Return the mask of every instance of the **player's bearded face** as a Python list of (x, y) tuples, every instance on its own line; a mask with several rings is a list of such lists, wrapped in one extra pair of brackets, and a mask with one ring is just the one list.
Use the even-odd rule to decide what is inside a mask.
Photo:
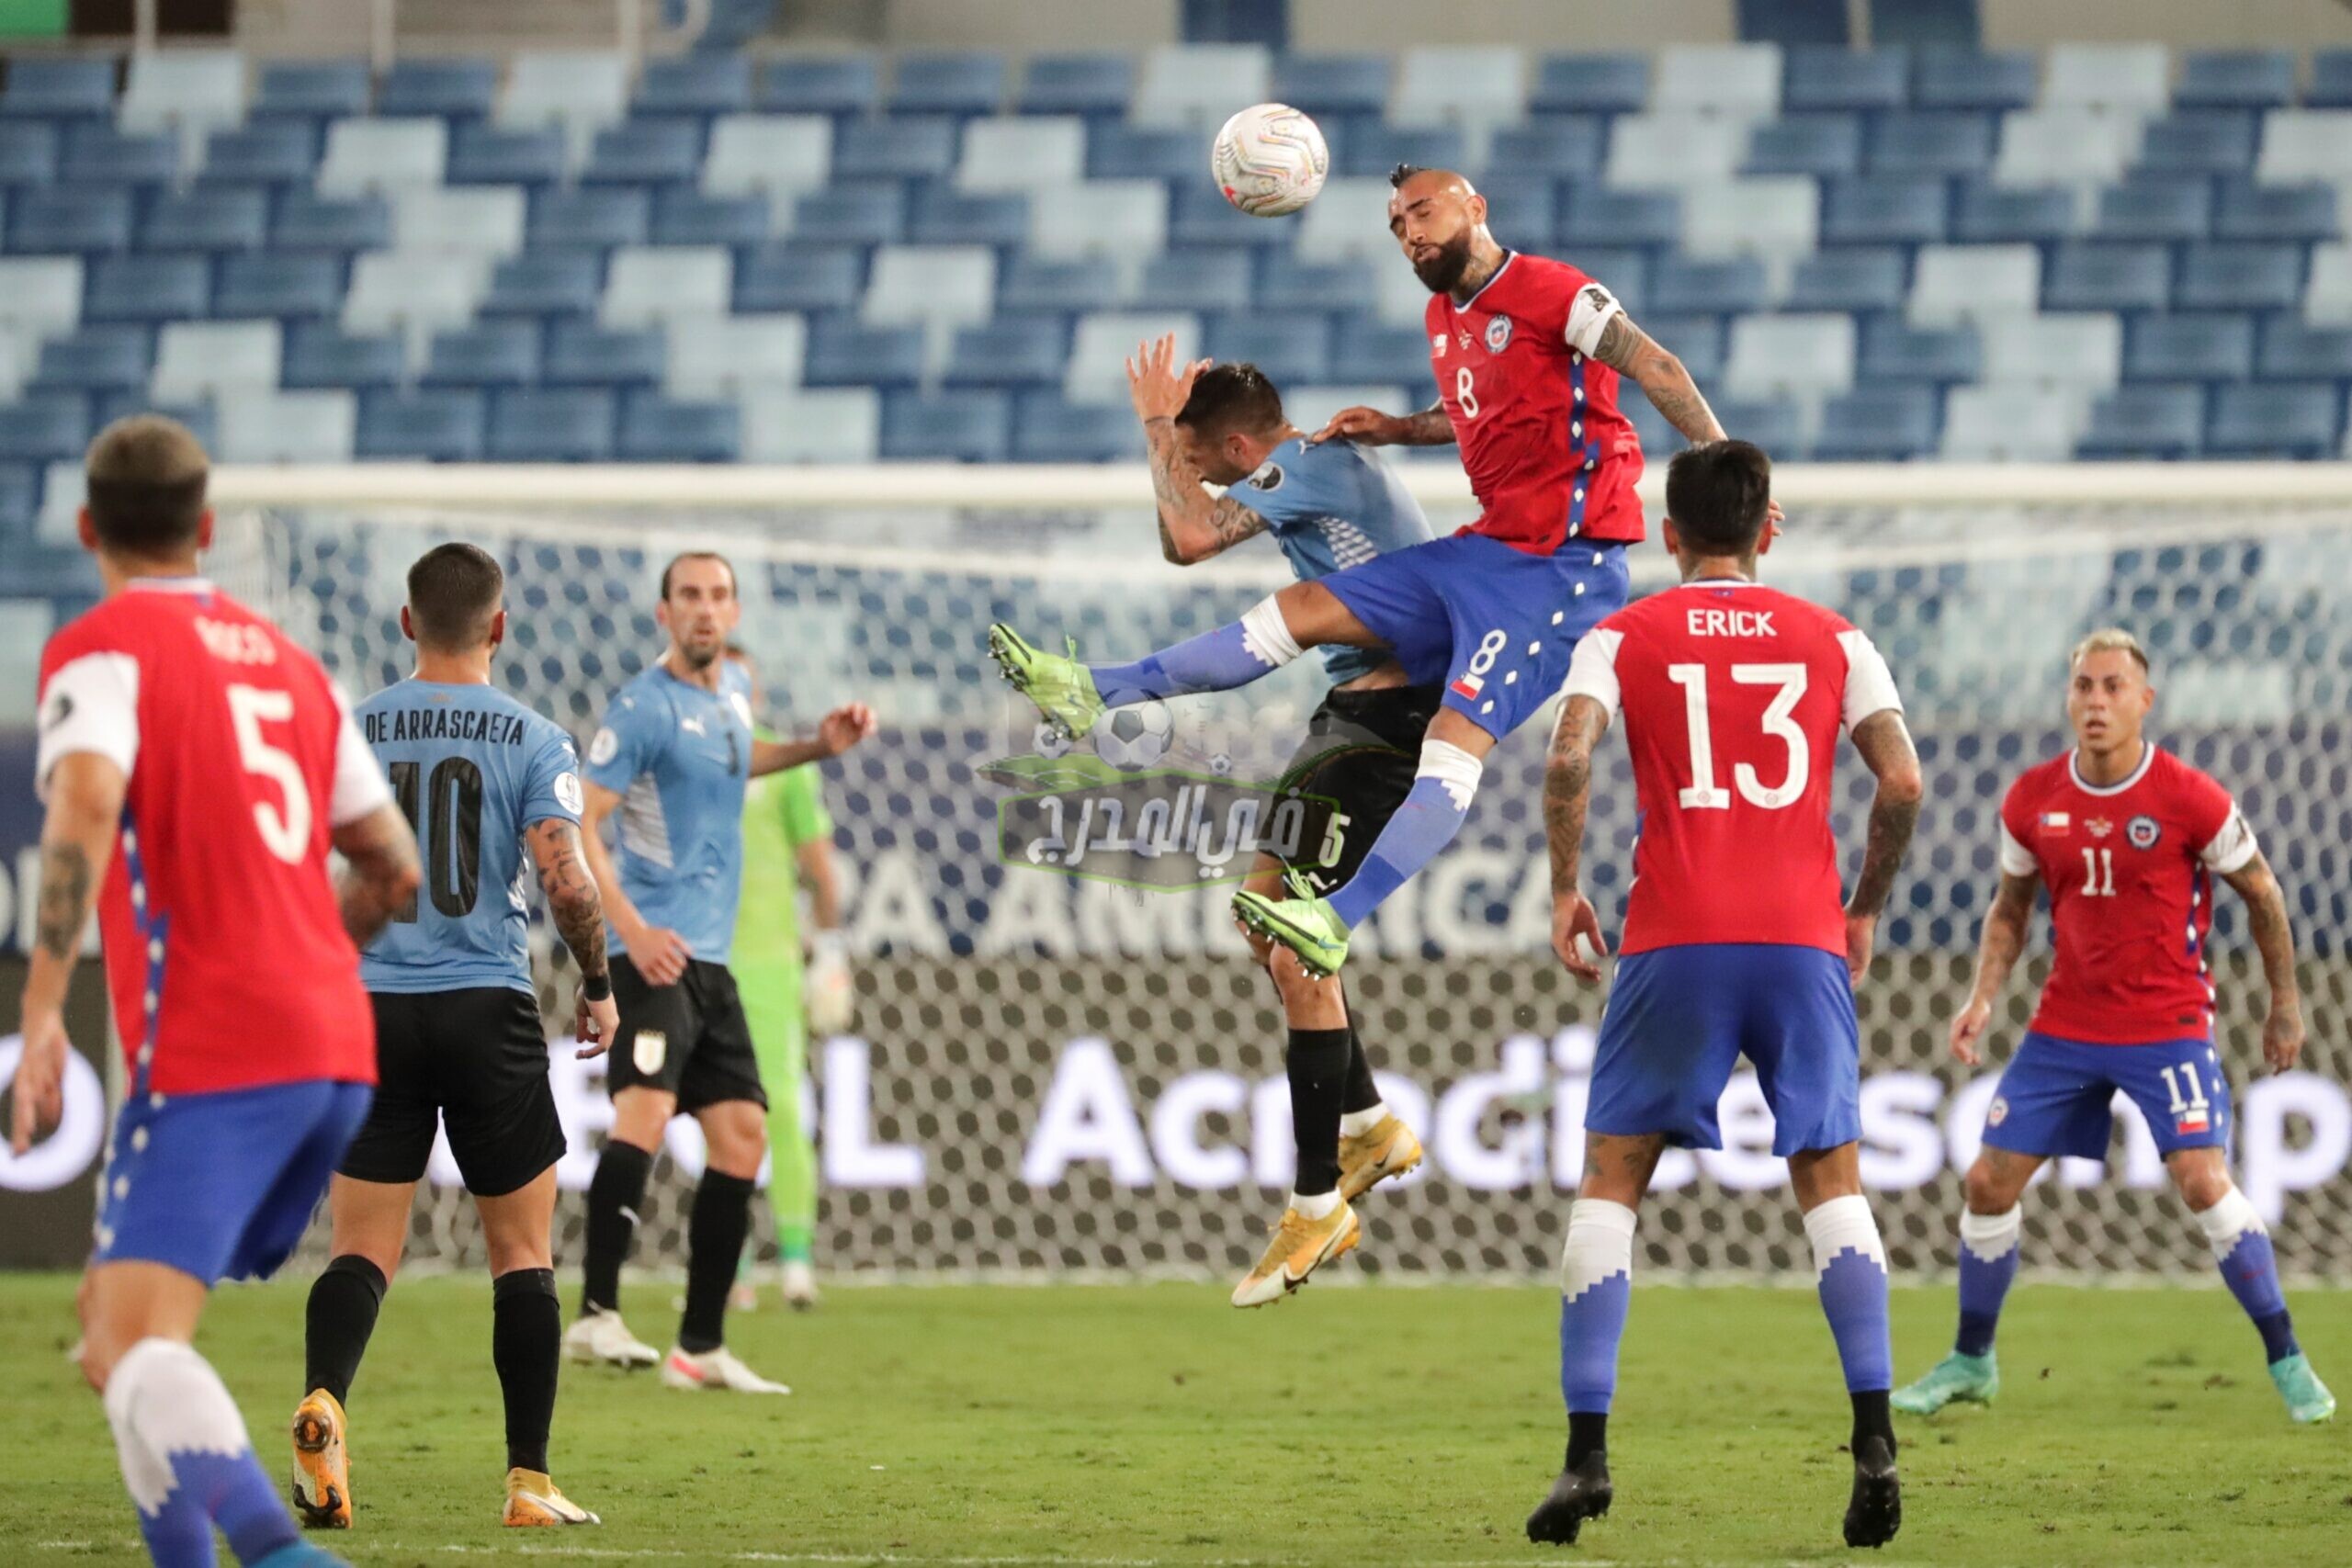
[(662, 602), (661, 615), (682, 659), (695, 671), (706, 669), (724, 654), (726, 644), (740, 617), (740, 605), (722, 569), (708, 584), (684, 580), (675, 583), (670, 597)]
[(1432, 294), (1452, 291), (1469, 267), (1472, 258), (1472, 228), (1466, 221), (1448, 238), (1442, 241), (1423, 237), (1408, 250), (1409, 260), (1418, 277)]

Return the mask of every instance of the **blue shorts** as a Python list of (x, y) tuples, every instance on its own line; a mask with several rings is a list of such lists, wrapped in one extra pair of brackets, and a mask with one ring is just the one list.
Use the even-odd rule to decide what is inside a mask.
[(225, 1091), (130, 1098), (120, 1111), (103, 1179), (96, 1224), (96, 1261), (140, 1260), (165, 1264), (211, 1285), (222, 1279), (267, 1278), (292, 1252), (345, 1148), (366, 1117), (373, 1090), (368, 1085), (313, 1080)]
[(2120, 1089), (2139, 1107), (2160, 1152), (2227, 1146), (2232, 1095), (2211, 1039), (2201, 1037), (2140, 1044), (2095, 1044), (2029, 1032), (2004, 1072), (1987, 1112), (1983, 1142), (2014, 1153), (2041, 1156), (2069, 1156), (2103, 1161), (2110, 1141), (2113, 1097)]
[(1780, 1156), (1835, 1147), (1859, 1140), (1859, 1030), (1846, 960), (1820, 948), (1769, 944), (1696, 944), (1647, 951), (1620, 960), (1600, 1026), (1585, 1119), (1588, 1133), (1624, 1135), (1663, 1134), (1670, 1145), (1719, 1150), (1718, 1103), (1740, 1055), (1752, 1062), (1776, 1124), (1772, 1153)]
[(1532, 556), (1482, 535), (1460, 534), (1387, 553), (1318, 580), (1393, 651), (1414, 684), (1445, 684), (1443, 702), (1498, 739), (1506, 737), (1555, 694), (1564, 683), (1575, 645), (1595, 624), (1627, 603), (1629, 575), (1623, 547), (1570, 540), (1552, 556)]

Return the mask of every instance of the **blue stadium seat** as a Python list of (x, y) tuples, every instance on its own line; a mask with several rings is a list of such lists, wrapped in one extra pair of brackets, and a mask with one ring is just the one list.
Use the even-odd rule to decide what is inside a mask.
[(66, 132), (60, 168), (60, 180), (77, 185), (167, 186), (175, 183), (180, 174), (180, 145), (172, 133), (130, 134), (105, 123), (84, 123), (72, 126)]
[(387, 117), (438, 117), (455, 120), (480, 119), (492, 114), (499, 89), (497, 62), (487, 57), (422, 58), (405, 57), (395, 60), (382, 83), (375, 112)]
[(1860, 169), (1862, 148), (1862, 123), (1860, 115), (1845, 113), (1807, 113), (1758, 123), (1752, 132), (1744, 168), (1747, 174), (1806, 175), (1824, 178), (1854, 175)]
[(1941, 242), (1947, 235), (1949, 202), (1941, 181), (1905, 176), (1877, 175), (1830, 182), (1826, 186), (1820, 221), (1820, 238), (1826, 245), (1880, 244), (1919, 244)]
[(1348, 176), (1385, 178), (1399, 163), (1423, 167), (1461, 169), (1469, 163), (1467, 139), (1458, 127), (1392, 127), (1376, 122), (1367, 122), (1351, 130), (1345, 139), (1334, 173)]
[(89, 402), (79, 394), (50, 394), (0, 406), (0, 461), (42, 463), (79, 460), (93, 433)]
[(1585, 115), (1546, 115), (1517, 126), (1498, 128), (1493, 135), (1489, 160), (1490, 180), (1513, 176), (1589, 177), (1604, 164), (1605, 139), (1599, 118)]
[(399, 386), (406, 378), (405, 351), (401, 339), (394, 335), (355, 335), (330, 322), (297, 323), (288, 332), (281, 372), (282, 384), (288, 389), (382, 389)]
[(687, 187), (661, 190), (655, 198), (650, 242), (657, 245), (699, 245), (752, 246), (764, 243), (774, 232), (773, 214), (766, 197), (755, 194), (719, 196)]
[(1018, 107), (1029, 114), (1075, 114), (1103, 118), (1125, 115), (1134, 94), (1136, 66), (1132, 55), (1123, 54), (1057, 54), (1032, 56), (1027, 65)]
[(535, 248), (558, 246), (599, 249), (647, 243), (650, 234), (650, 193), (639, 188), (607, 186), (582, 186), (537, 192), (532, 200), (528, 219), (527, 243)]
[(1205, 352), (1219, 363), (1255, 363), (1278, 387), (1322, 383), (1330, 380), (1331, 334), (1329, 321), (1320, 315), (1286, 314), (1279, 315), (1226, 315), (1213, 319), (1206, 333)]
[(1645, 54), (1568, 54), (1545, 57), (1537, 69), (1528, 95), (1527, 107), (1530, 113), (1558, 112), (1609, 115), (1639, 112), (1647, 107), (1652, 63)]
[(84, 299), (84, 320), (159, 322), (202, 318), (209, 315), (210, 269), (205, 258), (194, 255), (101, 256), (92, 264)]
[(371, 78), (368, 62), (353, 59), (319, 61), (277, 61), (262, 63), (249, 112), (256, 121), (284, 118), (307, 120), (313, 127), (329, 118), (362, 117), (370, 111)]
[(2147, 383), (2119, 388), (2098, 398), (2091, 406), (2086, 431), (2077, 443), (2076, 455), (2083, 458), (2140, 460), (2185, 458), (2199, 456), (2204, 445), (2204, 394), (2196, 386)]
[(838, 116), (870, 114), (876, 107), (879, 95), (878, 71), (874, 56), (860, 54), (806, 54), (787, 56), (770, 62), (757, 85), (757, 107), (767, 112), (829, 114)]
[(1963, 186), (1955, 204), (1951, 239), (1967, 244), (2000, 244), (2022, 243), (2053, 244), (2075, 234), (2078, 223), (2075, 196), (2072, 190), (2055, 187), (2012, 188), (1973, 183)]
[(2164, 309), (2170, 296), (2170, 264), (2166, 250), (2160, 245), (2067, 243), (2057, 247), (2043, 280), (2043, 307), (2052, 311), (2114, 310), (2158, 310)]
[(1121, 288), (1116, 270), (1094, 261), (1036, 257), (1023, 254), (1013, 256), (1000, 269), (997, 301), (999, 310), (1084, 312), (1112, 309), (1121, 302)]
[(1233, 208), (1205, 178), (1175, 186), (1168, 235), (1171, 244), (1213, 247), (1287, 247), (1292, 242), (1295, 225), (1252, 218)]
[(1431, 377), (1429, 340), (1418, 327), (1392, 326), (1372, 320), (1350, 317), (1340, 321), (1331, 368), (1336, 382), (1347, 385), (1404, 384), (1419, 387)]
[(273, 229), (272, 243), (280, 250), (351, 252), (389, 248), (393, 241), (390, 208), (379, 196), (351, 198), (322, 198), (300, 188), (288, 192), (279, 204)]
[(2183, 243), (2205, 238), (2211, 231), (2213, 199), (2210, 183), (2202, 179), (2143, 180), (2100, 191), (2097, 212), (2089, 232), (2092, 238), (2112, 241)]
[[(1802, 411), (1792, 400), (1762, 400), (1723, 398), (1714, 400), (1714, 410), (1726, 431), (1763, 447), (1777, 459), (1802, 459), (1809, 455), (1804, 430)], [(1643, 418), (1635, 420), (1645, 450), (1662, 457), (1679, 450), (1688, 444), (1668, 425), (1662, 432), (1654, 427), (1664, 424), (1645, 398), (1630, 399), (1631, 410), (1638, 410)]]
[(139, 238), (142, 249), (167, 252), (238, 252), (261, 250), (267, 240), (268, 196), (259, 188), (206, 186), (181, 192), (163, 192), (150, 207)]
[(1695, 380), (1704, 386), (1720, 380), (1726, 358), (1727, 333), (1724, 319), (1717, 315), (1644, 314), (1642, 325), (1653, 339), (1677, 355)]
[(315, 174), (318, 157), (318, 135), (310, 124), (297, 119), (257, 120), (246, 126), (215, 130), (209, 138), (200, 179), (207, 184), (280, 186), (308, 184)]
[(540, 378), (541, 336), (537, 323), (507, 320), (490, 321), (434, 333), (419, 384), (429, 387), (495, 388), (533, 385)]
[(1650, 253), (1636, 249), (1578, 245), (1568, 259), (1581, 270), (1607, 287), (1628, 310), (1639, 315), (1648, 305), (1648, 288), (1651, 273)]
[(2246, 180), (2224, 179), (2215, 214), (2214, 237), (2219, 239), (2313, 243), (2335, 239), (2339, 233), (2337, 192), (2331, 185), (2309, 184), (2267, 186)]
[(893, 392), (885, 399), (878, 454), (886, 459), (953, 460), (989, 463), (1006, 461), (1011, 446), (1011, 408), (1007, 397), (997, 392), (962, 391), (927, 398), (912, 392)]
[(1062, 318), (1050, 316), (1031, 318), (1001, 316), (986, 325), (964, 328), (956, 331), (943, 382), (945, 386), (1009, 389), (1057, 388), (1066, 378), (1069, 333)]
[(739, 254), (733, 278), (733, 310), (743, 314), (779, 311), (844, 312), (854, 309), (863, 291), (864, 252), (854, 248), (809, 246), (795, 241), (759, 246)]
[(0, 121), (0, 186), (48, 186), (56, 180), (60, 158), (60, 140), (55, 127), (40, 121)]
[(547, 385), (620, 389), (652, 387), (662, 380), (667, 367), (667, 336), (661, 328), (612, 329), (588, 321), (558, 321), (550, 330), (542, 378)]
[(408, 392), (372, 389), (362, 396), (355, 436), (355, 456), (361, 460), (423, 460), (449, 462), (480, 460), (485, 453), (485, 399), (478, 392), (447, 389)]
[(1022, 396), (1016, 407), (1012, 457), (1014, 461), (1046, 463), (1127, 461), (1135, 458), (1142, 445), (1132, 413), (1114, 405), (1070, 405), (1054, 393), (1034, 393)]
[(1907, 298), (1908, 281), (1905, 253), (1896, 246), (1867, 245), (1828, 249), (1797, 260), (1784, 308), (1792, 311), (1842, 311), (1863, 313), (1901, 310)]
[(32, 463), (0, 466), (0, 545), (13, 564), (19, 552), (28, 552), (38, 513), (42, 470)]
[(584, 183), (635, 185), (686, 184), (700, 175), (705, 124), (693, 117), (673, 117), (632, 119), (597, 131), (582, 178)]
[(1199, 139), (1186, 131), (1112, 122), (1093, 128), (1089, 136), (1086, 170), (1089, 179), (1158, 178), (1175, 184), (1206, 177), (1206, 159)]
[(1030, 233), (1027, 196), (1014, 192), (963, 192), (943, 184), (925, 187), (914, 199), (909, 229), (909, 240), (917, 244), (979, 244), (1011, 247), (1021, 245)]
[(886, 183), (835, 187), (806, 193), (795, 201), (789, 232), (795, 243), (803, 244), (872, 245), (899, 243), (905, 237), (905, 196), (895, 184)]
[(1872, 126), (1868, 152), (1869, 166), (1873, 173), (1921, 175), (1973, 175), (1991, 168), (1995, 149), (1994, 117), (1981, 113), (1947, 110), (1893, 115), (1882, 118)]
[(1920, 49), (1916, 59), (1912, 101), (1922, 109), (1967, 109), (2002, 111), (2026, 107), (2034, 102), (2039, 88), (2040, 62), (2035, 55), (2026, 52), (1985, 53), (1963, 47), (1939, 46)]
[(2291, 51), (2194, 51), (2186, 56), (2174, 89), (2174, 102), (2181, 107), (2264, 109), (2288, 106), (2294, 100), (2296, 62)]
[(1365, 258), (1316, 261), (1302, 260), (1283, 252), (1268, 253), (1261, 265), (1254, 300), (1261, 310), (1306, 313), (1344, 311), (1370, 313), (1376, 309), (1380, 285), (1374, 264)]
[(567, 177), (568, 153), (563, 132), (559, 127), (515, 128), (471, 122), (457, 125), (451, 136), (444, 181), (450, 186), (492, 185), (548, 187), (562, 183)]
[(908, 52), (898, 57), (889, 96), (889, 111), (894, 115), (919, 114), (993, 115), (1006, 98), (1008, 74), (1004, 57), (992, 51)]
[(1753, 256), (1706, 260), (1670, 255), (1660, 260), (1650, 276), (1645, 310), (1655, 313), (1702, 313), (1747, 314), (1769, 309), (1770, 290), (1764, 263)]
[(1811, 456), (1821, 461), (1905, 461), (1930, 456), (1937, 446), (1940, 424), (1936, 392), (1929, 387), (1909, 384), (1862, 388), (1827, 399), (1823, 407), (1820, 430)]
[(153, 371), (153, 338), (146, 327), (126, 324), (86, 325), (68, 335), (43, 342), (29, 385), (33, 389), (81, 393), (145, 388)]
[(1680, 197), (1671, 191), (1616, 189), (1594, 184), (1572, 184), (1557, 231), (1560, 243), (1633, 246), (1671, 246), (1679, 243), (1682, 228)]
[(623, 401), (616, 454), (624, 461), (678, 463), (730, 463), (740, 459), (742, 441), (742, 410), (735, 401), (677, 400), (650, 391), (629, 393)]
[(345, 290), (345, 264), (336, 256), (314, 254), (277, 254), (265, 252), (228, 255), (222, 259), (214, 299), (215, 312), (223, 319), (331, 319), (340, 312)]
[(592, 462), (610, 459), (615, 446), (616, 399), (610, 391), (582, 389), (515, 390), (500, 393), (492, 400), (485, 453), (491, 460), (514, 462)]
[(542, 249), (499, 260), (479, 309), (484, 317), (513, 316), (539, 317), (583, 317), (594, 314), (601, 301), (604, 270), (598, 252), (581, 249)]
[(2343, 398), (2339, 384), (2282, 381), (2222, 387), (2215, 394), (2205, 446), (2211, 456), (2319, 458), (2334, 456), (2342, 427)]
[(2282, 314), (2267, 320), (2261, 333), (2256, 367), (2257, 375), (2265, 380), (2352, 380), (2352, 327), (2310, 325), (2296, 315)]
[(634, 112), (650, 115), (713, 116), (749, 109), (752, 98), (750, 56), (737, 51), (700, 50), (646, 62), (639, 76), (634, 102)]
[(842, 183), (885, 179), (944, 178), (953, 174), (957, 150), (957, 122), (951, 117), (932, 115), (844, 122), (837, 129), (833, 149), (832, 178)]
[(919, 327), (878, 327), (842, 319), (821, 318), (811, 322), (803, 378), (808, 386), (873, 386), (877, 388), (911, 387), (922, 378), (924, 350), (922, 330)]
[(113, 58), (17, 54), (9, 59), (5, 88), (0, 88), (0, 117), (57, 119), (105, 118), (113, 114), (119, 62)]
[[(2352, 49), (2313, 51), (2310, 80), (2301, 102), (2305, 107), (2352, 107)], [(0, 99), (0, 111), (5, 111), (5, 99)]]
[(133, 206), (131, 192), (119, 188), (85, 189), (71, 185), (50, 188), (30, 188), (17, 192), (12, 200), (7, 231), (10, 250), (23, 254), (117, 253), (130, 248)]
[(1233, 310), (1248, 301), (1252, 296), (1252, 270), (1250, 252), (1224, 247), (1219, 249), (1176, 249), (1145, 259), (1131, 300), (1137, 309), (1153, 311), (1211, 311)]
[(2122, 374), (2125, 380), (2164, 382), (2240, 381), (2253, 378), (2256, 345), (2255, 319), (2249, 314), (2200, 314), (2143, 318), (2128, 324)]
[(1785, 56), (1781, 106), (1784, 113), (1821, 110), (1882, 111), (1902, 108), (1909, 99), (1911, 63), (1909, 51), (1895, 47), (1864, 50), (1806, 45), (1789, 50)]
[(1285, 54), (1276, 59), (1271, 90), (1273, 100), (1297, 107), (1322, 121), (1339, 117), (1378, 118), (1386, 107), (1391, 85), (1392, 62), (1383, 54)]
[(2176, 175), (2246, 175), (2253, 169), (2257, 149), (2259, 119), (2251, 112), (2210, 109), (2180, 112), (2145, 123), (2136, 168), (2151, 173)]
[(1920, 382), (1946, 385), (1976, 381), (1981, 378), (1983, 364), (1981, 343), (1973, 328), (1918, 329), (1893, 318), (1864, 322), (1857, 360), (1857, 381), (1871, 383)]
[(2176, 310), (2189, 310), (2290, 309), (2300, 305), (2302, 294), (2303, 248), (2293, 243), (2195, 243), (2183, 248), (2174, 301)]
[[(1562, 182), (1547, 175), (1514, 172), (1492, 175), (1477, 182), (1479, 189), (1489, 200), (1489, 225), (1502, 243), (1518, 248), (1545, 249), (1558, 228), (1558, 198)], [(1498, 132), (1497, 145), (1513, 131)], [(1497, 167), (1509, 167), (1498, 157)]]

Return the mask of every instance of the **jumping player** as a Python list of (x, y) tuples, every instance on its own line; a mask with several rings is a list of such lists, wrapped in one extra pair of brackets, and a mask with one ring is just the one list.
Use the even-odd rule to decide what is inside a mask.
[[(11, 1142), (19, 1154), (58, 1114), (67, 1039), (61, 1011), (94, 897), (129, 1084), (101, 1188), (93, 1256), (80, 1292), (83, 1373), (102, 1399), (148, 1551), (159, 1565), (211, 1564), (216, 1526), (242, 1563), (279, 1567), (339, 1561), (301, 1540), (224, 1384), (191, 1342), (209, 1290), (219, 1280), (269, 1276), (292, 1250), (370, 1100), (376, 1043), (354, 944), (368, 942), (418, 887), (417, 849), (381, 773), (324, 670), (280, 632), (198, 575), (198, 555), (212, 542), (206, 454), (184, 426), (141, 415), (107, 425), (90, 446), (79, 535), (102, 574), (105, 600), (52, 637), (42, 657), (36, 781), (45, 802), (36, 944), (26, 984)], [(331, 847), (349, 862), (339, 889), (329, 871)]]
[[(1345, 438), (1311, 444), (1285, 417), (1279, 391), (1253, 365), (1176, 367), (1172, 336), (1141, 345), (1127, 367), (1133, 401), (1144, 429), (1158, 502), (1162, 552), (1172, 564), (1193, 565), (1258, 534), (1270, 534), (1302, 582), (1430, 538), (1420, 507), (1386, 467)], [(1361, 1228), (1351, 1203), (1380, 1180), (1409, 1171), (1423, 1158), (1418, 1136), (1385, 1107), (1338, 977), (1308, 976), (1295, 954), (1251, 932), (1252, 947), (1275, 981), (1289, 1028), (1285, 1052), (1296, 1156), (1294, 1188), (1272, 1242), (1231, 1296), (1238, 1308), (1269, 1304), (1303, 1283), (1317, 1267), (1355, 1247)], [(1292, 869), (1318, 893), (1345, 883), (1412, 787), (1414, 760), (1442, 695), (1436, 685), (1413, 685), (1396, 660), (1377, 650), (1333, 645), (1321, 650), (1332, 687), (1309, 720), (1307, 736), (1282, 776), (1282, 786), (1317, 802), (1298, 838), (1306, 851), (1290, 862), (1261, 852), (1244, 886), (1271, 897)]]
[(1297, 953), (1310, 975), (1335, 974), (1346, 957), (1349, 931), (1454, 838), (1476, 794), (1487, 751), (1556, 692), (1577, 638), (1626, 599), (1623, 546), (1644, 536), (1635, 487), (1644, 463), (1636, 434), (1616, 405), (1622, 372), (1693, 443), (1718, 441), (1724, 434), (1680, 362), (1636, 327), (1607, 288), (1569, 265), (1505, 250), (1487, 228), (1487, 203), (1459, 174), (1400, 165), (1392, 175), (1391, 231), (1432, 297), (1426, 320), (1441, 403), (1401, 419), (1362, 407), (1342, 412), (1317, 439), (1343, 435), (1361, 445), (1458, 443), (1483, 514), (1464, 532), (1284, 588), (1229, 625), (1132, 663), (1091, 665), (1038, 650), (1003, 625), (990, 627), (990, 649), (1010, 680), (1070, 736), (1084, 734), (1107, 707), (1249, 683), (1312, 648), (1335, 645), (1392, 653), (1412, 683), (1442, 685), (1442, 706), (1427, 729), (1413, 785), (1353, 876), (1326, 896), (1291, 876), (1285, 900), (1244, 889), (1234, 903), (1243, 923)]
[(557, 1164), (566, 1148), (548, 1076), (547, 1046), (526, 942), (526, 847), (556, 927), (581, 971), (574, 1026), (585, 1057), (603, 1052), (616, 1025), (598, 888), (587, 872), (578, 829), (582, 794), (570, 734), (491, 684), (491, 664), (504, 637), (503, 574), (495, 558), (470, 544), (435, 547), (411, 566), (400, 624), (418, 650), (414, 674), (370, 696), (356, 710), (364, 736), (389, 773), (399, 806), (421, 840), (427, 884), (362, 954), (361, 973), (375, 1016), (380, 1078), (373, 1105), (330, 1187), (331, 1258), (307, 1301), (305, 1391), (292, 1422), (295, 1507), (309, 1526), (349, 1529), (353, 1521), (346, 1435), (349, 1393), (403, 1249), (413, 1196), (441, 1128), (481, 1216), (492, 1284), (492, 1354), (506, 1412), (505, 1526), (528, 1527), (598, 1523), (549, 1480), (548, 1452), (562, 1332), (551, 1263)]
[(2036, 1012), (1989, 1105), (1981, 1152), (1967, 1173), (1959, 1235), (1959, 1327), (1953, 1353), (1894, 1396), (1895, 1408), (1924, 1416), (1953, 1401), (1991, 1401), (2000, 1383), (1993, 1345), (1998, 1315), (2019, 1261), (2020, 1197), (2036, 1170), (2051, 1156), (2106, 1157), (2115, 1092), (2127, 1093), (2141, 1110), (2175, 1186), (2210, 1243), (2227, 1285), (2260, 1332), (2270, 1377), (2296, 1422), (2327, 1421), (2336, 1404), (2296, 1342), (2266, 1226), (2227, 1168), (2233, 1093), (2216, 1051), (2207, 943), (2216, 874), (2243, 898), (2270, 990), (2262, 1055), (2274, 1072), (2293, 1067), (2306, 1036), (2284, 896), (2249, 827), (2221, 784), (2143, 737), (2155, 694), (2145, 653), (2130, 633), (2110, 627), (2086, 637), (2072, 652), (2066, 711), (2076, 739), (2072, 751), (2025, 772), (2008, 791), (1999, 818), (2000, 885), (1984, 923), (1973, 991), (1951, 1027), (1951, 1052), (1963, 1065), (1977, 1066), (1992, 1010), (2025, 943), (2039, 883), (2050, 890), (2055, 959)]
[[(1564, 1473), (1525, 1526), (1531, 1540), (1566, 1544), (1611, 1504), (1605, 1432), (1629, 1297), (1636, 1211), (1665, 1146), (1721, 1148), (1716, 1105), (1739, 1055), (1752, 1062), (1776, 1122), (1774, 1153), (1787, 1160), (1853, 1408), (1854, 1483), (1843, 1529), (1848, 1546), (1883, 1546), (1899, 1527), (1884, 1250), (1859, 1176), (1859, 1036), (1851, 991), (1867, 972), (1876, 926), (1920, 809), (1922, 778), (1894, 682), (1869, 637), (1832, 613), (1755, 581), (1756, 558), (1768, 546), (1769, 459), (1753, 445), (1726, 441), (1684, 451), (1668, 467), (1665, 534), (1683, 581), (1602, 621), (1577, 649), (1547, 768), (1544, 806), (1555, 894), (1554, 948), (1584, 982), (1599, 980), (1600, 926), (1577, 880), (1593, 747), (1622, 711), (1642, 819), (1615, 985), (1602, 1021), (1589, 1090), (1585, 1171), (1565, 1239), (1560, 1376), (1570, 1425)], [(1841, 908), (1838, 850), (1828, 814), (1837, 737), (1844, 729), (1877, 781), (1862, 866)]]

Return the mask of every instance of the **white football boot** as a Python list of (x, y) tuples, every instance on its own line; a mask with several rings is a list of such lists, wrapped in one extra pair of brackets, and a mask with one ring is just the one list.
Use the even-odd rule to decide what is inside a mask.
[(565, 1333), (562, 1343), (565, 1359), (575, 1362), (602, 1363), (628, 1368), (659, 1365), (662, 1358), (653, 1348), (637, 1339), (628, 1329), (617, 1311), (600, 1310), (582, 1314)]
[(662, 1365), (662, 1381), (669, 1387), (690, 1390), (708, 1390), (776, 1395), (790, 1394), (789, 1386), (760, 1377), (724, 1347), (700, 1353), (689, 1353), (674, 1346)]

